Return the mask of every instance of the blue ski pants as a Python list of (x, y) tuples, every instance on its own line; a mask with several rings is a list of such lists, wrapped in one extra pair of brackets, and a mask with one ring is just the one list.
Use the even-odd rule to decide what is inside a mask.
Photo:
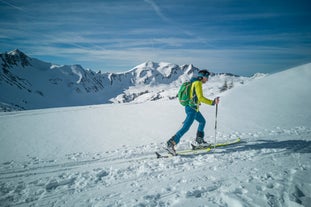
[(182, 127), (175, 135), (174, 138), (175, 143), (178, 144), (181, 138), (190, 128), (194, 121), (195, 120), (199, 122), (198, 130), (196, 131), (203, 133), (204, 136), (204, 129), (206, 122), (205, 118), (202, 115), (199, 111), (197, 111), (189, 106), (186, 106), (185, 109), (186, 115), (187, 115)]

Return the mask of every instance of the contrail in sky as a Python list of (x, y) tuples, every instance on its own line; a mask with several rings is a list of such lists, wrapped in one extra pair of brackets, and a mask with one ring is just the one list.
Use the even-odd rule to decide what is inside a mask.
[(15, 9), (23, 11), (23, 10), (25, 10), (20, 7), (14, 5), (6, 1), (2, 0), (0, 0), (2, 2), (12, 7), (12, 8), (16, 8)]
[(152, 0), (145, 0), (145, 2), (149, 3), (156, 13), (162, 20), (167, 22), (169, 23), (173, 23), (173, 21), (165, 16), (158, 5)]
[(176, 22), (169, 18), (164, 15), (160, 7), (152, 0), (143, 0), (147, 3), (150, 4), (153, 9), (160, 18), (164, 21), (168, 23), (173, 25), (183, 33), (188, 36), (198, 40), (204, 44), (205, 44), (212, 48), (216, 48), (213, 45), (208, 42), (207, 41), (206, 39), (199, 37), (192, 32), (190, 31), (185, 30)]

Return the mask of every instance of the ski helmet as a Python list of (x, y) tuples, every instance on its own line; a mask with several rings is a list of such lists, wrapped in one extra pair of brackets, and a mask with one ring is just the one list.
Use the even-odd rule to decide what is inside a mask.
[(204, 69), (202, 71), (201, 69), (198, 73), (198, 77), (202, 77), (203, 78), (204, 77), (209, 78), (210, 72), (208, 70)]

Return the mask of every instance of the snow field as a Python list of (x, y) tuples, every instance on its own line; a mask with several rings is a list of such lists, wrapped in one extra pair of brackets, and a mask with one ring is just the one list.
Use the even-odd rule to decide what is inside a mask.
[[(311, 199), (311, 127), (310, 68), (309, 64), (250, 82), (244, 86), (237, 87), (221, 95), (219, 110), (217, 141), (222, 142), (240, 137), (243, 141), (238, 144), (213, 150), (208, 153), (180, 156), (167, 159), (156, 159), (154, 151), (163, 151), (162, 147), (181, 125), (185, 117), (183, 110), (176, 101), (161, 101), (138, 104), (105, 105), (49, 109), (7, 113), (0, 113), (0, 206), (209, 206), (227, 206), (231, 207), (248, 206), (281, 206), (296, 207), (309, 206)], [(214, 143), (214, 122), (215, 108), (202, 105), (201, 111), (207, 119), (206, 140)], [(198, 124), (194, 124), (178, 146), (178, 150), (189, 149)]]
[[(62, 160), (45, 160), (35, 157), (28, 157), (28, 161), (16, 161), (1, 163), (1, 179), (0, 183), (1, 201), (3, 205), (65, 206), (157, 206), (187, 206), (195, 204), (195, 206), (306, 206), (310, 200), (310, 168), (310, 160), (311, 144), (307, 140), (310, 136), (311, 130), (303, 127), (289, 129), (276, 129), (269, 131), (256, 133), (250, 136), (248, 141), (229, 147), (217, 149), (209, 153), (176, 157), (169, 159), (156, 159), (152, 152), (162, 150), (155, 144), (133, 147), (126, 147), (116, 150), (93, 154), (89, 153), (75, 153), (66, 155)], [(183, 141), (182, 145), (185, 145), (187, 141)]]

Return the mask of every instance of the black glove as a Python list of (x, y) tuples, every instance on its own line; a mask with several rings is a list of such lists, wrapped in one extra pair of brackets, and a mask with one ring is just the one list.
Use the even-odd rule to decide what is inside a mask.
[(214, 105), (219, 104), (220, 100), (219, 96), (218, 98), (217, 96), (213, 101), (212, 105)]

